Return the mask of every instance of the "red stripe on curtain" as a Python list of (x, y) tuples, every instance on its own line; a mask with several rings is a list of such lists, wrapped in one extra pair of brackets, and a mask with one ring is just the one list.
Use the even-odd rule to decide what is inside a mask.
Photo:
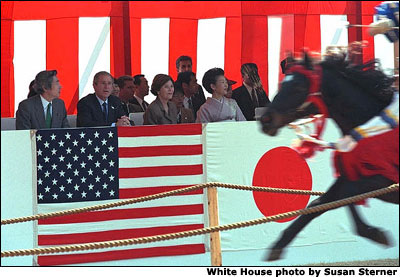
[(243, 16), (242, 19), (242, 27), (243, 31), (242, 38), (242, 64), (247, 63), (256, 63), (258, 67), (259, 75), (261, 79), (264, 89), (268, 92), (268, 20), (267, 16)]
[(321, 52), (320, 16), (321, 15), (294, 15), (294, 48), (296, 52), (301, 51), (304, 46), (310, 49), (308, 50), (314, 51)]
[(69, 114), (76, 114), (76, 107), (79, 95), (79, 59), (78, 55), (79, 43), (79, 18), (63, 18), (59, 19), (47, 20), (46, 25), (46, 68), (49, 70), (56, 69), (58, 73), (57, 76), (60, 81), (62, 87), (61, 91), (60, 98), (64, 100), (68, 115)]
[(192, 68), (193, 72), (196, 72), (197, 64), (197, 42), (198, 24), (198, 20), (194, 19), (176, 19), (170, 18), (169, 55), (169, 74), (175, 81), (177, 78), (176, 59), (182, 55), (190, 56), (192, 59)]
[(241, 1), (132, 1), (130, 7), (131, 16), (145, 18), (157, 18), (162, 17), (190, 19), (217, 18), (221, 17), (240, 16), (241, 8)]
[[(366, 62), (375, 58), (374, 49), (374, 37), (370, 36), (368, 32), (368, 28), (362, 28), (362, 40), (364, 40), (368, 41), (368, 44), (369, 46), (365, 48), (363, 48), (363, 62)], [(373, 22), (373, 17), (369, 15), (365, 16), (362, 16), (362, 24), (364, 25), (368, 25)]]
[[(130, 11), (130, 24), (131, 56), (131, 67), (132, 75), (142, 74), (141, 69), (141, 19), (139, 18), (132, 18), (132, 11)], [(151, 79), (147, 81), (151, 82)]]
[(82, 17), (99, 17), (118, 16), (115, 13), (111, 14), (111, 1), (14, 1), (15, 5), (13, 16), (13, 20), (34, 20), (55, 19), (59, 18)]
[(237, 58), (241, 56), (242, 46), (241, 42), (242, 40), (242, 22), (241, 18), (226, 18), (225, 46), (224, 69), (226, 77), (237, 82), (233, 87), (234, 89), (240, 86), (242, 80), (240, 70), (241, 64), (241, 60)]

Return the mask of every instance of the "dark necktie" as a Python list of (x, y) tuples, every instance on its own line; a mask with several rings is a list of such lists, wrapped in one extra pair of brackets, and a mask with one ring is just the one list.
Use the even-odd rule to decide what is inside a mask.
[(46, 126), (47, 128), (51, 128), (51, 123), (52, 119), (51, 112), (51, 103), (49, 103), (47, 107), (46, 116)]
[(107, 103), (105, 102), (104, 101), (102, 105), (103, 117), (106, 122), (107, 120)]
[(193, 105), (192, 100), (190, 97), (188, 100), (189, 110), (190, 108), (193, 112)]
[(142, 105), (143, 112), (144, 111), (146, 111), (147, 106), (145, 102), (143, 100)]
[(259, 107), (259, 106), (256, 93), (255, 89), (253, 89), (252, 92), (252, 100), (254, 107), (255, 108)]

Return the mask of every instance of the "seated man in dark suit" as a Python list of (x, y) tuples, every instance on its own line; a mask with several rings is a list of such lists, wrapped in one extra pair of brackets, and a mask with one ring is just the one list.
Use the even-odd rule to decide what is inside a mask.
[(196, 118), (197, 111), (198, 111), (202, 104), (205, 104), (201, 101), (197, 101), (200, 99), (195, 97), (195, 96), (198, 91), (198, 86), (196, 77), (194, 72), (189, 71), (185, 71), (187, 72), (182, 72), (178, 74), (178, 77), (176, 82), (179, 87), (181, 87), (184, 93), (183, 107), (192, 110), (194, 118)]
[(80, 99), (77, 105), (77, 127), (113, 126), (131, 126), (129, 119), (123, 109), (121, 101), (119, 98), (111, 94), (113, 90), (113, 78), (108, 72), (102, 71), (94, 75), (93, 86), (95, 92), (84, 97), (85, 98)]
[(149, 87), (148, 82), (144, 75), (140, 74), (133, 76), (134, 92), (134, 97), (128, 102), (129, 111), (134, 113), (141, 112), (145, 112), (147, 108), (149, 105), (144, 99), (144, 97), (148, 95), (149, 91)]
[(37, 94), (20, 102), (16, 114), (16, 130), (31, 129), (65, 128), (70, 128), (67, 118), (67, 114), (64, 102), (63, 100), (59, 99), (61, 86), (57, 77), (57, 70), (51, 70), (49, 71), (42, 71), (36, 75), (33, 87)]
[(258, 74), (258, 69), (256, 64), (252, 63), (246, 63), (241, 66), (241, 73), (243, 81), (243, 85), (233, 90), (232, 97), (236, 101), (244, 115), (247, 121), (255, 120), (255, 108), (259, 107), (263, 107), (267, 106), (270, 102), (262, 86), (260, 78)]
[[(194, 116), (196, 118), (197, 111), (199, 110), (200, 106), (204, 104), (206, 102), (206, 98), (205, 97), (204, 92), (201, 86), (197, 84), (197, 88), (196, 92), (190, 97), (193, 106)], [(191, 57), (187, 56), (180, 56), (176, 61), (176, 66), (178, 75), (183, 72), (192, 72), (192, 61)], [(196, 82), (197, 83), (197, 79)]]

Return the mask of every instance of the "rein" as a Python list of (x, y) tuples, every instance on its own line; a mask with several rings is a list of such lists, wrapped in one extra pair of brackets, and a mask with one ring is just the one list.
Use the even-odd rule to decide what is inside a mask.
[[(294, 65), (287, 70), (287, 74), (292, 73), (298, 73), (305, 76), (309, 80), (310, 84), (309, 93), (305, 102), (306, 103), (312, 103), (318, 108), (322, 115), (323, 116), (315, 117), (315, 115), (313, 120), (315, 128), (315, 133), (310, 135), (311, 138), (315, 139), (315, 141), (321, 141), (320, 137), (321, 137), (323, 131), (326, 124), (326, 119), (329, 115), (328, 110), (326, 106), (321, 97), (321, 93), (320, 93), (322, 74), (322, 69), (320, 65), (316, 65), (314, 70), (307, 70), (304, 66), (300, 65)], [(320, 144), (307, 140), (308, 141), (303, 140), (300, 146), (296, 147), (296, 149), (303, 157), (308, 158), (313, 156), (316, 149), (317, 150), (322, 151), (323, 149)]]

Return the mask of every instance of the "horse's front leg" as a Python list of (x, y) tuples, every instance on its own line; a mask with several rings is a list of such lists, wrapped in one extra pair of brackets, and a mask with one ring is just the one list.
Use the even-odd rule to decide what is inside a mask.
[[(266, 261), (272, 261), (280, 259), (283, 252), (285, 248), (297, 235), (303, 228), (315, 218), (324, 213), (324, 211), (314, 213), (305, 215), (299, 216), (291, 225), (284, 230), (281, 236), (278, 240), (272, 247), (269, 253), (265, 258)], [(307, 207), (311, 207), (334, 201), (344, 197), (341, 197), (340, 188), (342, 183), (339, 178), (329, 189), (326, 193), (321, 196), (310, 203)]]

